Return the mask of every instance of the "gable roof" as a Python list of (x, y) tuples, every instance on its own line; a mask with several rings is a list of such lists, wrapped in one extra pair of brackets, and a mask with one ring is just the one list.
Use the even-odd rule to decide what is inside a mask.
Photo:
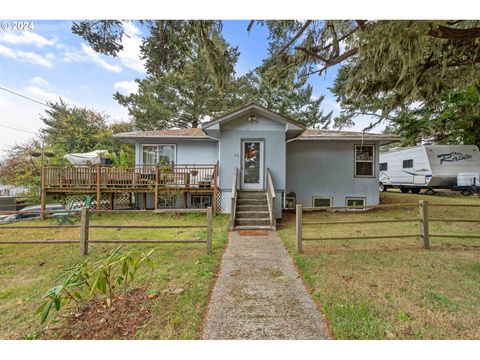
[(277, 112), (268, 109), (256, 103), (250, 103), (235, 110), (218, 118), (206, 123), (202, 124), (202, 129), (206, 129), (214, 125), (232, 120), (237, 118), (248, 113), (253, 112), (266, 115), (269, 118), (276, 121), (279, 121), (291, 124), (303, 130), (306, 128), (305, 124), (296, 120), (291, 119)]
[(401, 140), (401, 137), (397, 135), (385, 134), (369, 133), (365, 132), (343, 131), (334, 130), (326, 129), (306, 129), (301, 135), (293, 140), (347, 140), (370, 141), (376, 141), (380, 142), (384, 144), (393, 142)]

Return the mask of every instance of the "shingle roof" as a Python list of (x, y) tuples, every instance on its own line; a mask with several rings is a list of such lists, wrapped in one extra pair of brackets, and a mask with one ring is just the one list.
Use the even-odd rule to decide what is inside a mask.
[(308, 129), (295, 139), (302, 140), (343, 140), (366, 140), (389, 141), (397, 141), (401, 139), (401, 137), (396, 135), (370, 133), (366, 132), (342, 131), (326, 129)]
[(114, 135), (114, 137), (123, 138), (146, 138), (150, 137), (179, 138), (209, 138), (202, 129), (198, 128), (187, 128), (183, 129), (173, 129), (165, 130), (143, 131), (139, 131), (123, 133), (118, 133)]

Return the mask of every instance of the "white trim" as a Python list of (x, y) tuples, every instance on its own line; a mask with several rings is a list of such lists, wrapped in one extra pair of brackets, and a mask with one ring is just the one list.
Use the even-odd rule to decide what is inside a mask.
[[(358, 197), (353, 196), (349, 197), (345, 197), (345, 206), (351, 206), (353, 205), (348, 205), (348, 201), (351, 200), (362, 200), (363, 202), (363, 206), (366, 206), (366, 197)], [(360, 208), (356, 209), (345, 209), (348, 211), (364, 211), (367, 209), (363, 208)]]

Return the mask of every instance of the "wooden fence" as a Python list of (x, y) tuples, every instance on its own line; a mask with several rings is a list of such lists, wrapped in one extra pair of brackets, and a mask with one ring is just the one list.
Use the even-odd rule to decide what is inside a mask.
[[(453, 219), (429, 218), (429, 208), (434, 207), (480, 207), (480, 204), (461, 204), (429, 203), (424, 200), (420, 200), (419, 203), (387, 204), (383, 205), (351, 206), (341, 206), (317, 208), (305, 208), (301, 205), (296, 205), (296, 249), (298, 253), (303, 253), (303, 246), (305, 241), (351, 240), (389, 239), (396, 238), (421, 238), (423, 247), (427, 250), (430, 246), (430, 238), (480, 238), (480, 233), (476, 235), (456, 234), (431, 234), (429, 228), (429, 223), (434, 222), (455, 222), (480, 223), (480, 219)], [(393, 223), (403, 222), (418, 223), (420, 231), (410, 234), (386, 235), (364, 236), (357, 236), (353, 235), (338, 237), (303, 237), (303, 226), (328, 225), (343, 225), (366, 224)], [(307, 211), (330, 210), (334, 209), (345, 210), (355, 210), (395, 208), (405, 208), (407, 207), (418, 207), (418, 217), (403, 219), (389, 219), (367, 220), (343, 221), (319, 221), (303, 222), (303, 212)]]
[[(90, 210), (86, 207), (81, 210), (80, 217), (80, 225), (44, 225), (22, 226), (0, 226), (0, 230), (23, 229), (46, 229), (77, 228), (80, 232), (80, 240), (52, 240), (0, 241), (0, 245), (7, 244), (58, 244), (79, 243), (81, 255), (87, 255), (89, 244), (109, 243), (132, 244), (166, 244), (170, 243), (181, 244), (202, 243), (206, 244), (206, 251), (209, 255), (212, 251), (213, 219), (213, 211), (211, 206), (206, 209), (168, 209), (153, 211), (155, 213), (206, 213), (206, 225), (90, 225), (89, 218), (89, 214), (108, 213), (145, 213), (148, 211), (136, 210), (119, 210), (115, 211), (99, 210)], [(173, 229), (196, 228), (206, 228), (207, 233), (206, 240), (104, 240), (90, 240), (89, 235), (89, 230), (94, 228), (107, 229)]]

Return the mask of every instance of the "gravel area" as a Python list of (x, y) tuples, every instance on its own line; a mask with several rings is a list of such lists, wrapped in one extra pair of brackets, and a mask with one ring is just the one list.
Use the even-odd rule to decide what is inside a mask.
[(230, 232), (228, 246), (223, 257), (220, 272), (211, 299), (205, 321), (203, 339), (327, 339), (328, 337), (323, 317), (311, 298), (280, 239), (274, 231), (269, 231), (266, 236), (241, 236), (236, 232)]

